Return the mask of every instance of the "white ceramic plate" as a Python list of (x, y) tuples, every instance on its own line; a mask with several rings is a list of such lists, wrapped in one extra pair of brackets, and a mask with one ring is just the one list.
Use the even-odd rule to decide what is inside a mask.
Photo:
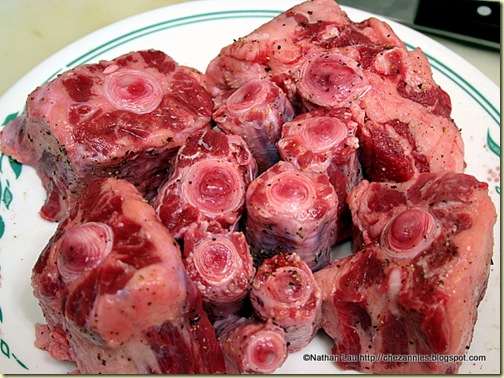
[[(301, 0), (207, 0), (184, 3), (148, 12), (108, 26), (72, 44), (42, 63), (11, 88), (0, 100), (0, 122), (4, 124), (22, 111), (28, 94), (37, 86), (74, 66), (103, 59), (111, 59), (129, 51), (154, 48), (164, 51), (178, 62), (204, 71), (208, 62), (219, 53), (220, 48), (247, 34), (279, 13), (297, 4)], [(34, 347), (34, 323), (44, 321), (30, 286), (31, 270), (39, 254), (56, 228), (56, 224), (44, 221), (37, 214), (45, 199), (45, 193), (38, 177), (30, 167), (13, 164), (6, 156), (0, 155), (0, 373), (43, 374), (65, 373), (75, 369), (74, 364), (57, 362), (51, 359), (49, 354)], [(467, 172), (490, 184), (490, 194), (500, 210), (500, 95), (498, 87), (471, 65), (436, 42), (404, 26), (390, 22), (393, 28), (409, 48), (420, 46), (429, 58), (437, 81), (450, 95), (453, 103), (453, 117), (461, 129), (466, 147)], [(474, 334), (474, 338), (460, 373), (490, 374), (500, 372), (500, 219), (495, 228), (495, 251), (487, 293), (479, 308), (479, 317)], [(291, 374), (342, 373), (332, 362), (304, 361), (304, 354), (329, 355), (331, 343), (327, 337), (318, 336), (307, 348), (290, 356), (277, 373)], [(345, 8), (351, 19), (357, 21), (370, 17), (369, 13)]]

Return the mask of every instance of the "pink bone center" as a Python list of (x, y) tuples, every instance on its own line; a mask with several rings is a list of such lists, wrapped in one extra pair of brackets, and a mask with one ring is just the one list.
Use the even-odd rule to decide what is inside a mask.
[(404, 258), (412, 258), (429, 247), (436, 235), (437, 223), (434, 217), (428, 212), (422, 209), (413, 208), (403, 211), (390, 220), (385, 227), (382, 236), (382, 244), (387, 252), (395, 257)]
[(244, 192), (240, 178), (236, 170), (229, 162), (208, 159), (200, 161), (191, 166), (182, 183), (182, 192), (186, 194), (187, 200), (194, 206), (200, 209), (209, 215), (214, 216), (235, 211), (241, 206)]
[(58, 267), (64, 279), (69, 282), (77, 277), (85, 271), (93, 268), (99, 264), (101, 260), (112, 251), (114, 237), (113, 232), (109, 226), (103, 223), (97, 222), (88, 222), (74, 227), (66, 231), (60, 242), (60, 248), (58, 258)]
[(104, 84), (104, 94), (108, 101), (119, 110), (130, 111), (139, 114), (143, 114), (150, 113), (158, 107), (163, 97), (163, 91), (159, 82), (153, 77), (145, 72), (129, 69), (119, 69), (107, 75)]

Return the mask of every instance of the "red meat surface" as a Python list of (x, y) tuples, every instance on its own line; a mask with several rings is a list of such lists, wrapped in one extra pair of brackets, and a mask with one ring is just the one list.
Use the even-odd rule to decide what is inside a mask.
[(338, 200), (337, 195), (326, 174), (307, 170), (301, 171), (289, 162), (280, 161), (255, 179), (249, 186), (246, 193), (246, 208), (245, 233), (255, 262), (258, 266), (264, 259), (281, 252), (296, 252), (303, 261), (313, 270), (318, 270), (329, 263), (331, 248), (335, 242), (337, 233)]
[(159, 189), (153, 204), (163, 223), (172, 233), (176, 239), (182, 239), (187, 231), (192, 228), (202, 228), (210, 232), (223, 230), (234, 231), (243, 213), (245, 201), (245, 193), (249, 184), (255, 177), (257, 173), (257, 165), (245, 141), (239, 135), (227, 135), (221, 132), (211, 129), (188, 140), (178, 152), (173, 165), (173, 172), (165, 183)]
[(322, 303), (321, 291), (308, 265), (295, 253), (280, 253), (271, 258), (264, 260), (258, 269), (251, 288), (250, 297), (253, 308), (258, 317), (264, 321), (271, 320), (273, 324), (280, 326), (285, 330), (285, 336), (288, 352), (298, 351), (306, 347), (315, 336), (320, 327)]
[(49, 351), (54, 358), (76, 361), (78, 372), (85, 374), (144, 374), (155, 373), (176, 374), (225, 373), (223, 356), (214, 330), (203, 308), (201, 295), (186, 273), (178, 245), (134, 186), (126, 181), (111, 178), (97, 180), (82, 194), (81, 201), (72, 207), (43, 251), (33, 269), (32, 285), (47, 323), (47, 329), (39, 325), (37, 345)]
[(63, 217), (68, 207), (92, 179), (100, 177), (113, 177), (125, 179), (134, 184), (146, 197), (151, 197), (164, 177), (164, 172), (169, 165), (169, 159), (185, 141), (188, 136), (209, 128), (213, 104), (209, 95), (202, 85), (202, 74), (196, 70), (181, 66), (163, 52), (155, 50), (146, 50), (126, 54), (113, 60), (80, 66), (60, 74), (53, 80), (39, 87), (28, 96), (27, 110), (4, 128), (1, 137), (1, 151), (22, 163), (35, 167), (47, 192), (47, 200), (41, 211), (41, 215), (48, 220), (58, 220)]
[(251, 80), (272, 82), (282, 89), (299, 115), (317, 108), (333, 109), (348, 108), (354, 121), (359, 125), (356, 135), (359, 140), (360, 162), (366, 177), (373, 181), (408, 181), (423, 172), (438, 172), (446, 169), (462, 172), (464, 168), (463, 142), (459, 130), (450, 116), (452, 108), (449, 95), (434, 81), (428, 60), (420, 48), (409, 50), (389, 26), (375, 17), (359, 22), (352, 22), (334, 0), (314, 0), (304, 2), (286, 11), (230, 45), (224, 47), (206, 68), (206, 84), (213, 98), (221, 97), (230, 90), (237, 90)]
[[(356, 254), (335, 261), (314, 275), (322, 291), (322, 327), (334, 340), (333, 354), (352, 358), (342, 358), (338, 364), (342, 368), (377, 373), (394, 374), (456, 373), (471, 342), (473, 330), (477, 317), (477, 308), (486, 290), (493, 247), (493, 229), (496, 219), (495, 208), (487, 193), (487, 184), (480, 182), (472, 176), (448, 172), (422, 174), (415, 180), (400, 184), (362, 182), (349, 194), (349, 202), (357, 232), (361, 236), (356, 239)], [(441, 363), (427, 360), (436, 355), (447, 357)], [(395, 356), (417, 358), (409, 361), (390, 359)], [(360, 359), (360, 355), (372, 355), (375, 361)]]

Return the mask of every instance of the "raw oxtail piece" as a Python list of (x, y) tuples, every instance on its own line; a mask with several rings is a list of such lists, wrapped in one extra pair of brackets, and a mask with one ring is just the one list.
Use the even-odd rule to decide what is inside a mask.
[(41, 254), (33, 269), (32, 286), (46, 320), (47, 325), (38, 325), (36, 345), (48, 351), (54, 359), (74, 361), (80, 374), (204, 374), (225, 372), (223, 355), (214, 330), (203, 308), (201, 295), (185, 271), (178, 244), (159, 220), (154, 210), (142, 197), (138, 190), (127, 181), (110, 178), (95, 180), (72, 207)]
[(299, 105), (294, 75), (304, 63), (306, 57), (316, 53), (326, 51), (330, 42), (338, 36), (343, 29), (351, 23), (345, 12), (342, 11), (336, 2), (327, 0), (316, 0), (302, 3), (282, 13), (270, 21), (264, 24), (249, 34), (222, 48), (218, 55), (208, 65), (205, 76), (208, 89), (213, 97), (219, 98), (231, 89), (236, 89), (252, 80), (267, 80), (278, 84), (286, 93), (293, 104)]
[(360, 158), (364, 176), (373, 181), (407, 181), (424, 172), (438, 172), (447, 169), (462, 173), (464, 168), (464, 146), (460, 131), (451, 117), (452, 106), (450, 96), (435, 82), (429, 61), (421, 49), (409, 50), (387, 23), (372, 17), (359, 22), (352, 22), (334, 0), (313, 0), (300, 3), (245, 36), (222, 48), (217, 56), (207, 65), (205, 81), (212, 97), (219, 99), (250, 81), (265, 81), (274, 83), (283, 90), (298, 115), (320, 108), (329, 109), (348, 108), (354, 121), (359, 124), (357, 135), (360, 146)]
[(242, 232), (209, 232), (195, 228), (189, 230), (185, 233), (183, 247), (183, 261), (189, 276), (193, 281), (202, 294), (205, 308), (211, 319), (226, 318), (240, 311), (248, 294), (251, 282), (255, 274), (255, 269), (246, 239)]
[(371, 88), (361, 101), (359, 110), (353, 107), (354, 117), (362, 126), (357, 134), (361, 147), (361, 162), (366, 176), (372, 181), (390, 181), (403, 182), (414, 178), (420, 173), (450, 170), (462, 173), (465, 166), (464, 157), (464, 145), (460, 131), (450, 116), (452, 108), (450, 96), (433, 81), (431, 68), (427, 58), (420, 49), (409, 51), (398, 48), (394, 48), (375, 58), (366, 72)]
[(362, 171), (358, 156), (359, 141), (356, 136), (358, 124), (352, 120), (352, 115), (348, 108), (330, 109), (318, 108), (312, 111), (300, 115), (282, 125), (282, 136), (277, 144), (282, 160), (290, 162), (299, 169), (326, 173), (335, 189), (338, 199), (338, 216), (336, 241), (340, 241), (349, 236), (351, 228), (350, 214), (346, 200), (348, 192), (363, 179)]
[(203, 86), (202, 74), (194, 69), (178, 65), (172, 58), (157, 49), (127, 53), (113, 60), (79, 66), (61, 74), (51, 81), (40, 86), (29, 95), (25, 112), (3, 129), (0, 141), (2, 152), (23, 163), (34, 167), (41, 179), (47, 193), (46, 202), (41, 210), (41, 216), (49, 220), (58, 220), (63, 217), (68, 207), (91, 180), (100, 177), (112, 177), (124, 179), (134, 184), (146, 198), (151, 198), (162, 181), (170, 159), (189, 136), (209, 128), (213, 106), (212, 99)]
[(318, 270), (329, 263), (331, 248), (337, 238), (338, 198), (335, 190), (326, 174), (307, 170), (301, 171), (289, 162), (280, 161), (255, 179), (249, 186), (246, 193), (246, 222), (245, 233), (256, 265), (260, 264), (263, 260), (280, 252), (296, 252), (302, 260), (306, 262), (311, 270)]
[[(486, 291), (493, 249), (493, 227), (496, 221), (496, 210), (487, 192), (488, 185), (471, 176), (447, 171), (436, 174), (430, 173), (422, 174), (416, 179), (401, 184), (364, 181), (350, 192), (349, 202), (357, 233), (355, 254), (335, 261), (314, 275), (322, 291), (322, 328), (334, 341), (333, 354), (346, 357), (337, 363), (342, 368), (374, 373), (395, 374), (456, 373), (471, 342), (479, 304)], [(374, 359), (361, 360), (362, 355), (374, 356)], [(438, 361), (432, 361), (432, 356), (438, 356)]]
[(284, 329), (274, 324), (271, 320), (263, 321), (252, 318), (247, 318), (236, 316), (231, 316), (214, 323), (225, 360), (227, 370), (227, 374), (271, 374), (284, 364), (288, 356), (288, 351), (286, 338)]
[(322, 298), (320, 290), (312, 272), (306, 263), (295, 253), (280, 253), (275, 256), (264, 261), (258, 269), (251, 288), (250, 297), (253, 308), (257, 316), (265, 321), (270, 320), (285, 330), (286, 339), (289, 352), (294, 352), (305, 348), (315, 336), (320, 327)]
[(213, 118), (219, 129), (225, 132), (242, 136), (248, 145), (258, 165), (258, 172), (262, 173), (281, 159), (276, 144), (280, 137), (283, 124), (294, 117), (295, 111), (284, 93), (278, 86), (271, 82), (263, 80), (253, 80), (245, 84), (227, 96), (214, 111)]
[(198, 228), (202, 227), (209, 232), (224, 230), (229, 231), (235, 231), (243, 213), (245, 200), (245, 192), (250, 182), (257, 176), (257, 165), (245, 141), (239, 135), (228, 135), (212, 129), (191, 138), (178, 152), (173, 165), (173, 172), (169, 177), (168, 181), (162, 185), (153, 201), (154, 206), (162, 221), (176, 239), (182, 239), (187, 230), (194, 227)]

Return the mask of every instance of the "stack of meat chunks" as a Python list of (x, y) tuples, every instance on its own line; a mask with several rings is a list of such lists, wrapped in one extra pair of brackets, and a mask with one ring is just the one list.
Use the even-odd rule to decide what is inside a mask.
[[(29, 97), (26, 111), (2, 130), (2, 152), (36, 169), (48, 194), (40, 215), (60, 224), (33, 268), (32, 285), (48, 324), (37, 325), (37, 346), (48, 351), (54, 359), (75, 361), (80, 374), (175, 373), (272, 373), (284, 363), (289, 354), (305, 348), (320, 331), (332, 337), (338, 368), (377, 373), (457, 373), (461, 361), (429, 362), (430, 355), (463, 355), (471, 342), (479, 302), (485, 294), (493, 248), (493, 226), (497, 216), (485, 184), (464, 173), (464, 149), (460, 132), (451, 117), (450, 97), (434, 82), (428, 60), (419, 48), (410, 52), (387, 24), (374, 18), (353, 23), (333, 0), (313, 0), (299, 4), (226, 47), (209, 64), (205, 73), (180, 65), (160, 50), (147, 50), (128, 53), (116, 59), (78, 67), (37, 88)], [(331, 251), (351, 241), (351, 256), (335, 256)], [(417, 356), (409, 361), (378, 356)]]

